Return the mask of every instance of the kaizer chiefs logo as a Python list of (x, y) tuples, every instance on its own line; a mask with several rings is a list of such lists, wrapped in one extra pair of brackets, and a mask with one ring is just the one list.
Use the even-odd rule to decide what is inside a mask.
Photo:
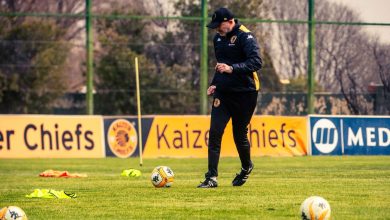
[(133, 125), (128, 121), (123, 119), (119, 119), (112, 122), (108, 130), (107, 135), (108, 144), (112, 152), (117, 156), (121, 158), (126, 158), (132, 155), (136, 149), (138, 140), (137, 139), (137, 133)]
[(220, 100), (217, 98), (215, 98), (214, 103), (213, 102), (214, 107), (219, 107), (220, 105)]

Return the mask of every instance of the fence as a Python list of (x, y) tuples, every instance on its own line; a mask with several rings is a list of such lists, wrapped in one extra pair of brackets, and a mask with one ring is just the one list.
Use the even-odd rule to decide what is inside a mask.
[[(273, 93), (259, 93), (258, 104), (255, 114), (264, 115), (275, 115), (298, 116), (303, 116), (308, 114), (307, 109), (307, 93)], [(349, 115), (354, 113), (349, 109), (347, 102), (342, 94), (314, 94), (314, 110), (317, 114), (338, 115)], [(76, 93), (74, 94), (67, 94), (57, 101), (57, 102), (53, 109), (53, 114), (68, 115), (73, 115), (84, 114), (86, 109), (85, 94)], [(383, 98), (377, 98), (378, 94), (359, 94), (360, 99), (364, 100), (365, 105), (362, 114), (369, 115), (387, 115), (386, 108), (387, 103), (380, 102)], [(162, 108), (157, 108), (154, 106), (148, 106), (142, 110), (147, 114), (188, 114), (188, 110), (191, 109), (195, 112), (200, 104), (194, 102), (193, 105), (178, 109), (176, 112), (167, 112), (166, 109), (172, 106), (162, 106)], [(170, 92), (175, 94), (170, 94), (166, 90), (164, 93), (156, 92), (160, 95), (165, 93), (171, 97), (177, 97), (189, 95), (175, 91)], [(95, 103), (100, 103), (101, 96), (95, 94)], [(193, 96), (198, 95), (194, 91)], [(136, 111), (135, 107), (131, 111)], [(102, 109), (98, 109), (96, 111), (102, 111)]]

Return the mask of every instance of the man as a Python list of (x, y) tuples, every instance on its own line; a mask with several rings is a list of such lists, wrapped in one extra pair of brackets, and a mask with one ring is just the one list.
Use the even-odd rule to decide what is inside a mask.
[(205, 179), (197, 188), (212, 188), (218, 186), (217, 178), (222, 136), (227, 123), (232, 118), (233, 134), (235, 143), (241, 162), (241, 170), (236, 176), (232, 182), (233, 186), (240, 186), (245, 183), (254, 166), (251, 161), (250, 152), (250, 147), (247, 135), (248, 131), (247, 127), (250, 121), (257, 103), (257, 97), (260, 85), (256, 71), (262, 68), (262, 61), (259, 54), (259, 47), (254, 36), (245, 26), (241, 25), (231, 12), (225, 8), (220, 8), (213, 14), (211, 22), (206, 26), (217, 31), (213, 41), (217, 63), (215, 67), (215, 73), (211, 84), (207, 91), (207, 95), (213, 95), (214, 99), (212, 108), (208, 150), (208, 171), (205, 175)]

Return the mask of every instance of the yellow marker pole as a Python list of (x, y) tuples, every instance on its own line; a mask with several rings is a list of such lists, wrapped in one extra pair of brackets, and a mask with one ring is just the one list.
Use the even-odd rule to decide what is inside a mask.
[(135, 57), (135, 67), (136, 83), (136, 87), (137, 103), (138, 121), (138, 133), (139, 147), (139, 151), (140, 165), (141, 167), (143, 163), (142, 154), (142, 130), (141, 115), (141, 111), (140, 96), (140, 92), (139, 77), (138, 58), (139, 57)]

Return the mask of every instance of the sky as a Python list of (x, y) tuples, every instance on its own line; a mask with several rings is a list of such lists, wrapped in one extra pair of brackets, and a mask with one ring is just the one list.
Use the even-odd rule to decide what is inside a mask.
[[(359, 13), (364, 23), (365, 22), (386, 23), (390, 23), (390, 0), (328, 0), (330, 1), (344, 4), (348, 6), (354, 10)], [(367, 26), (365, 29), (371, 34), (378, 34), (382, 42), (386, 43), (390, 43), (390, 26)]]

